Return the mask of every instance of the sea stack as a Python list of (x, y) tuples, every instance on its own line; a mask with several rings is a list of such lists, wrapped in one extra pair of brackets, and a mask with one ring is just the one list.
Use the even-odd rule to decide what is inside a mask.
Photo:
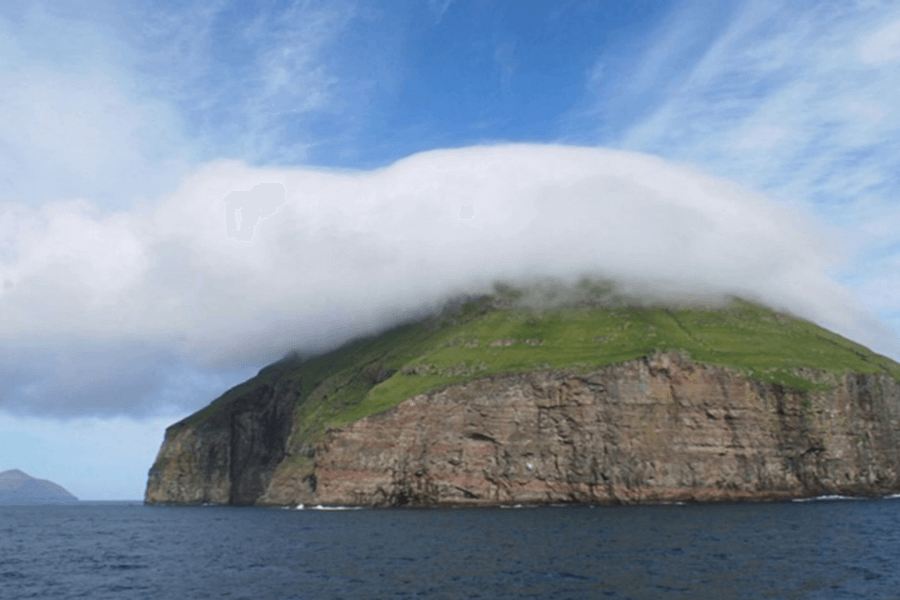
[(0, 505), (66, 504), (77, 503), (79, 499), (62, 487), (48, 480), (36, 479), (17, 469), (0, 472)]

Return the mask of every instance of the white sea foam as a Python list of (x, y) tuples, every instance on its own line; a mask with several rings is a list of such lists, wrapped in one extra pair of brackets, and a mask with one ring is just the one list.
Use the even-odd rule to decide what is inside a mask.
[(852, 496), (834, 495), (823, 495), (821, 496), (812, 497), (806, 498), (796, 498), (791, 500), (794, 502), (803, 502), (824, 501), (847, 500), (857, 500), (862, 498)]

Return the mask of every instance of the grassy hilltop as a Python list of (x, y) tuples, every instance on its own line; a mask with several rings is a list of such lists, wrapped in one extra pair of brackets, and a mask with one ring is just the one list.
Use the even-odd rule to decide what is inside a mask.
[(630, 306), (606, 296), (603, 302), (579, 301), (542, 309), (520, 302), (523, 292), (500, 286), (496, 294), (457, 303), (438, 316), (397, 327), (378, 336), (355, 341), (315, 358), (287, 358), (265, 368), (254, 378), (230, 390), (206, 408), (174, 426), (196, 422), (261, 383), (300, 381), (300, 390), (295, 417), (294, 436), (289, 446), (314, 441), (326, 427), (340, 426), (387, 409), (412, 396), (484, 375), (549, 369), (587, 372), (599, 367), (629, 361), (661, 351), (685, 351), (694, 362), (735, 368), (754, 379), (800, 390), (817, 390), (832, 387), (842, 373), (888, 373), (900, 381), (900, 364), (814, 324), (737, 299), (720, 308), (676, 308)]

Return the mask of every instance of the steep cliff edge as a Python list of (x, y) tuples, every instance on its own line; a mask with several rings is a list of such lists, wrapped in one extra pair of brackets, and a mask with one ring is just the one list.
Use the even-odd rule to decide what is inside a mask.
[(150, 474), (145, 499), (149, 503), (174, 502), (188, 504), (208, 503), (242, 505), (252, 505), (266, 489), (276, 468), (285, 456), (286, 443), (290, 433), (293, 411), (297, 396), (296, 391), (290, 384), (262, 382), (242, 391), (238, 398), (217, 410), (210, 410), (199, 419), (187, 419), (168, 428), (164, 442)]
[(530, 373), (487, 377), (409, 399), (390, 410), (327, 432), (315, 451), (315, 486), (305, 489), (286, 477), (275, 478), (261, 502), (274, 504), (311, 503), (378, 506), (462, 504), (505, 504), (571, 502), (608, 503), (654, 501), (764, 499), (826, 494), (883, 494), (900, 490), (900, 387), (890, 376), (846, 375), (835, 389), (822, 393), (791, 392), (778, 385), (754, 382), (723, 368), (697, 365), (676, 354), (665, 354), (580, 375), (563, 372)]
[(769, 499), (834, 493), (876, 495), (900, 491), (900, 365), (813, 325), (744, 303), (725, 311), (639, 309), (520, 312), (484, 307), (435, 322), (411, 325), (310, 360), (291, 358), (266, 369), (202, 411), (171, 427), (148, 479), (147, 503), (421, 505), (476, 505), (569, 502), (609, 503), (684, 500)]

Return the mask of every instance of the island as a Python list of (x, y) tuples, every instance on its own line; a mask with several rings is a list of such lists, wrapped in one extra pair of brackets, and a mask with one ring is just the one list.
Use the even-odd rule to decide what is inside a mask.
[(822, 495), (886, 495), (900, 492), (900, 364), (808, 321), (736, 298), (714, 305), (687, 302), (677, 306), (627, 301), (610, 295), (609, 289), (585, 283), (580, 294), (568, 292), (562, 302), (550, 297), (537, 302), (522, 290), (499, 286), (494, 294), (458, 300), (438, 315), (403, 325), (317, 356), (289, 355), (227, 392), (200, 411), (169, 427), (150, 473), (144, 501), (151, 504), (422, 506), (488, 506), (524, 504), (774, 500)]
[(77, 503), (79, 499), (62, 487), (48, 480), (36, 479), (17, 469), (0, 472), (0, 505), (68, 504)]

